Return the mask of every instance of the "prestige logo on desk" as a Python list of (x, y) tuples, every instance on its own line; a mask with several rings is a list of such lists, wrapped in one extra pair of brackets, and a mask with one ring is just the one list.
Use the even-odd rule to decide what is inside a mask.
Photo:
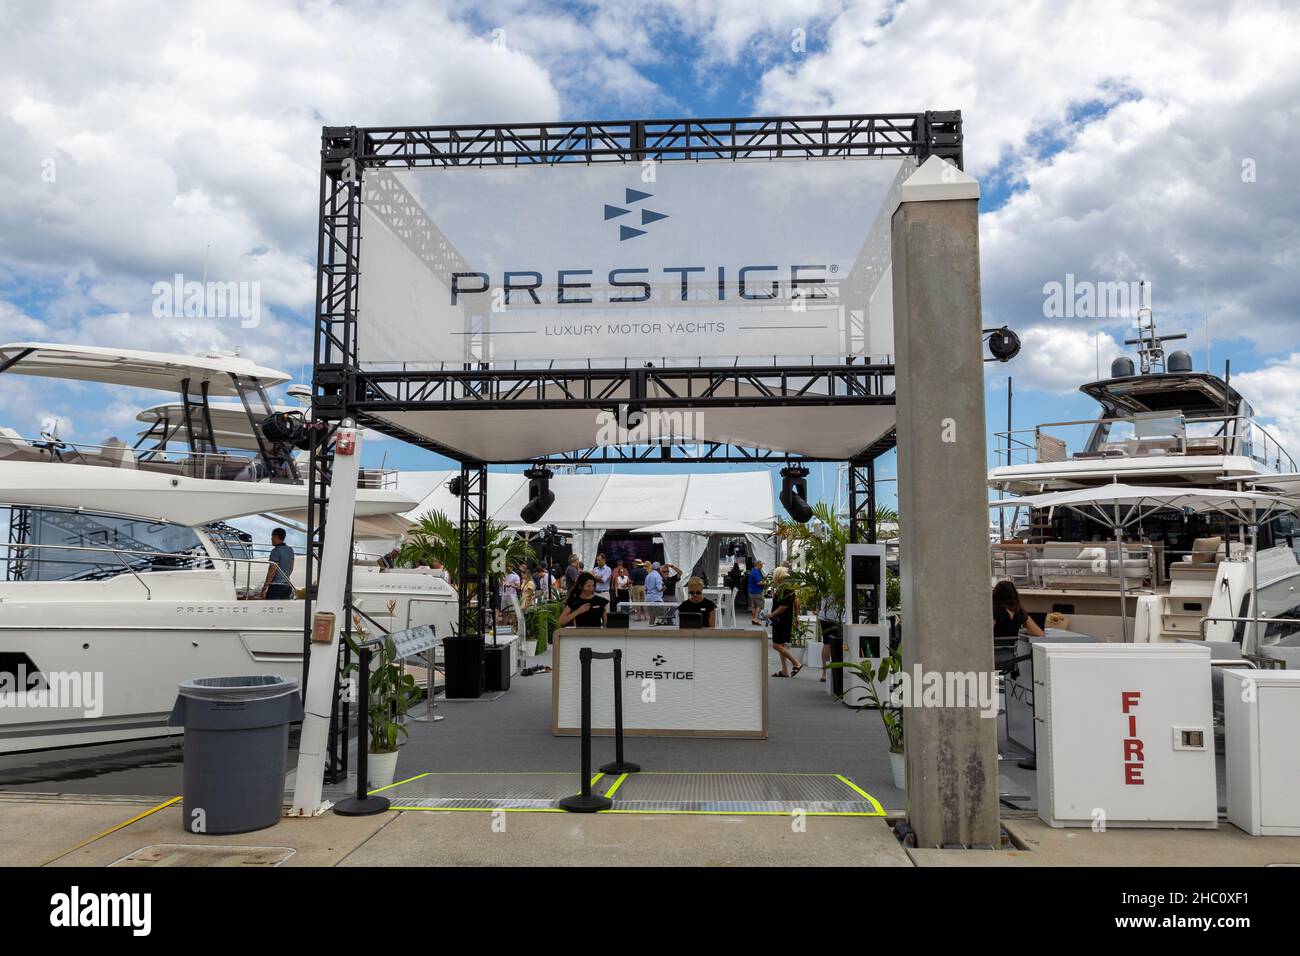
[[(684, 680), (694, 680), (694, 671), (639, 670), (630, 668), (625, 671), (625, 679), (642, 679), (665, 680), (669, 679)], [(661, 654), (655, 654), (651, 661), (654, 666), (660, 667), (667, 663), (667, 659)]]

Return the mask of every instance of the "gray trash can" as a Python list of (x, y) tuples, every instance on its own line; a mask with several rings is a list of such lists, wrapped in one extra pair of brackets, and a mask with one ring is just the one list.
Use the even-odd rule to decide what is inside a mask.
[(182, 682), (168, 725), (185, 727), (183, 766), (183, 793), (184, 827), (187, 831), (214, 834), (242, 833), (274, 826), (281, 816), (285, 781), (289, 724), (304, 717), (297, 682), (277, 675), (239, 677), (201, 678)]

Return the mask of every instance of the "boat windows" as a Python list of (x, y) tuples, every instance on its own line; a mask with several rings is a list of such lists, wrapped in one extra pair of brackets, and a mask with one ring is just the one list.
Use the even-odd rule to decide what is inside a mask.
[(0, 519), (6, 518), (9, 531), (3, 562), (6, 581), (70, 581), (101, 580), (122, 574), (213, 567), (195, 530), (186, 526), (141, 518), (53, 508), (13, 507), (0, 509)]

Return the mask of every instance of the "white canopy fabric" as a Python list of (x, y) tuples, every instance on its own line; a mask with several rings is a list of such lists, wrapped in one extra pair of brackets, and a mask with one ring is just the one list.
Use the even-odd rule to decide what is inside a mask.
[[(518, 531), (550, 523), (573, 531), (575, 551), (585, 560), (592, 561), (601, 538), (611, 530), (635, 529), (694, 516), (731, 524), (765, 554), (771, 549), (766, 539), (775, 525), (776, 516), (771, 472), (767, 470), (689, 474), (643, 474), (555, 475), (549, 484), (556, 500), (540, 520), (529, 524), (519, 516), (528, 499), (527, 479), (520, 473), (488, 472), (488, 509), (491, 519)], [(455, 519), (459, 514), (459, 500), (446, 491), (445, 484), (457, 471), (400, 473), (397, 487), (412, 497), (423, 491), (419, 504), (406, 515), (413, 520), (431, 510), (439, 510)], [(664, 534), (666, 559), (688, 571), (702, 552), (688, 555), (698, 539), (707, 547), (707, 536), (696, 533), (707, 529), (695, 528)], [(681, 533), (688, 538), (669, 540), (669, 536)]]
[(200, 356), (87, 346), (47, 343), (13, 343), (0, 346), (0, 364), (16, 358), (4, 374), (21, 374), (177, 392), (186, 379), (196, 394), (201, 383), (207, 382), (210, 396), (238, 396), (230, 375), (256, 380), (268, 387), (288, 382), (292, 377), (281, 371), (264, 367), (239, 356), (215, 354)]
[(1219, 513), (1228, 515), (1246, 523), (1266, 520), (1266, 516), (1295, 510), (1299, 503), (1274, 495), (1225, 489), (1213, 489), (1139, 486), (1115, 483), (1095, 487), (1043, 494), (991, 503), (990, 507), (1027, 506), (1037, 509), (1067, 507), (1077, 511), (1092, 508), (1094, 513), (1104, 513), (1111, 524), (1126, 527), (1140, 515), (1142, 509), (1166, 507), (1189, 510), (1200, 513)]

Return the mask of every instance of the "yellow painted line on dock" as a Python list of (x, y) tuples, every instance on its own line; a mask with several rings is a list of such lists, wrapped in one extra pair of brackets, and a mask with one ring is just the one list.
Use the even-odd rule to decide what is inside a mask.
[(88, 839), (44, 862), (39, 865), (45, 866), (63, 857), (126, 827), (150, 815), (173, 805), (182, 800), (182, 796), (176, 796), (160, 804), (106, 830), (99, 834)]
[(836, 778), (865, 799), (872, 805), (875, 810), (873, 815), (884, 816), (885, 812), (882, 806), (868, 793), (857, 786), (841, 774), (834, 774)]
[(395, 782), (386, 786), (369, 791), (368, 794), (372, 795), (388, 789), (406, 784), (430, 775), (429, 771), (403, 780)]
[[(723, 810), (716, 811), (651, 809), (608, 809), (595, 812), (598, 814), (689, 815), (755, 816), (772, 816), (789, 817), (795, 810), (758, 811), (745, 811)], [(561, 807), (542, 808), (522, 807), (448, 807), (402, 806), (393, 804), (391, 810), (407, 812), (469, 812), (490, 813), (499, 812), (542, 813), (569, 813)], [(861, 811), (808, 811), (803, 815), (813, 817), (848, 817), (879, 818), (883, 813)]]
[(614, 794), (628, 777), (628, 773), (624, 771), (617, 779), (611, 788), (606, 791), (604, 795), (607, 798), (612, 798)]

